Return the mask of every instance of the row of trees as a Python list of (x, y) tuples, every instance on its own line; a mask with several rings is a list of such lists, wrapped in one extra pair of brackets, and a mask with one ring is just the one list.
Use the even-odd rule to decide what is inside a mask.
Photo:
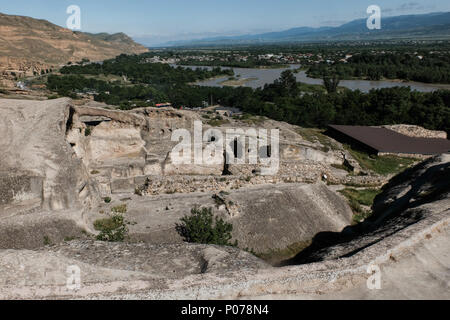
[(379, 89), (364, 93), (358, 90), (354, 91), (346, 89), (338, 92), (328, 93), (319, 91), (311, 94), (302, 94), (297, 86), (293, 87), (289, 74), (285, 74), (283, 78), (261, 89), (254, 90), (247, 88), (242, 88), (219, 90), (221, 88), (209, 88), (223, 104), (241, 108), (248, 113), (270, 117), (276, 120), (288, 122), (292, 124), (309, 127), (326, 127), (329, 123), (351, 125), (376, 125), (405, 123), (410, 124), (420, 125), (430, 129), (445, 130), (450, 133), (450, 90), (441, 90), (429, 93), (414, 91), (407, 87), (399, 87)]
[(110, 75), (123, 76), (133, 84), (146, 84), (154, 86), (169, 87), (172, 85), (197, 81), (221, 75), (234, 76), (233, 70), (219, 68), (219, 67), (209, 70), (205, 68), (199, 68), (193, 69), (180, 67), (174, 68), (167, 64), (155, 63), (145, 63), (143, 57), (136, 55), (120, 55), (114, 59), (108, 60), (101, 63), (93, 63), (84, 65), (66, 66), (61, 69), (61, 74), (96, 75)]
[[(78, 90), (89, 88), (98, 91), (95, 99), (106, 103), (120, 105), (124, 108), (130, 108), (134, 105), (142, 106), (139, 101), (151, 100), (169, 101), (176, 106), (200, 107), (203, 101), (212, 101), (228, 106), (241, 108), (244, 112), (264, 116), (298, 125), (312, 127), (324, 127), (331, 123), (353, 125), (375, 125), (404, 123), (420, 125), (427, 128), (450, 131), (450, 91), (444, 90), (428, 93), (413, 91), (409, 88), (400, 87), (372, 90), (368, 93), (344, 89), (337, 91), (338, 77), (324, 78), (327, 91), (319, 91), (307, 93), (302, 91), (302, 85), (297, 83), (292, 71), (285, 71), (277, 81), (262, 88), (254, 90), (246, 87), (230, 88), (190, 86), (183, 76), (172, 77), (168, 83), (163, 84), (162, 79), (166, 75), (150, 73), (141, 75), (142, 79), (153, 78), (157, 84), (114, 85), (102, 80), (89, 79), (81, 75), (49, 76), (48, 86), (62, 95), (69, 95)], [(191, 71), (172, 67), (175, 74), (186, 72), (189, 79)], [(129, 66), (128, 70), (134, 70), (135, 66)], [(156, 65), (154, 70), (160, 68), (167, 68)], [(113, 72), (119, 73), (120, 68)]]
[(337, 75), (340, 79), (362, 78), (366, 78), (370, 80), (380, 80), (381, 78), (409, 80), (428, 83), (450, 83), (450, 55), (432, 55), (430, 54), (423, 56), (407, 54), (382, 54), (378, 53), (374, 54), (364, 53), (352, 56), (346, 63), (342, 62), (331, 65), (324, 63), (313, 65), (308, 69), (308, 75), (314, 77), (322, 77), (325, 75)]

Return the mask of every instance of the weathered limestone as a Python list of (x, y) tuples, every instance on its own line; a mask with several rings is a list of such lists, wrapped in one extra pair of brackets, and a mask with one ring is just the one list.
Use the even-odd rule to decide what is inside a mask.
[[(330, 165), (343, 163), (348, 156), (338, 147), (327, 150), (320, 144), (307, 142), (289, 125), (272, 121), (261, 124), (267, 128), (279, 127), (281, 131), (281, 163), (278, 175), (262, 176), (255, 165), (229, 166), (230, 175), (223, 176), (223, 164), (213, 166), (171, 167), (170, 152), (175, 142), (171, 141), (171, 132), (178, 128), (192, 128), (193, 121), (201, 118), (196, 112), (146, 108), (128, 112), (95, 108), (73, 107), (67, 98), (43, 102), (10, 100), (0, 100), (0, 133), (4, 138), (0, 142), (0, 298), (112, 298), (167, 299), (258, 298), (430, 298), (448, 298), (449, 198), (449, 154), (432, 158), (392, 179), (375, 202), (375, 215), (361, 226), (348, 228), (352, 214), (344, 199), (329, 189), (325, 182), (384, 183), (379, 176), (356, 176)], [(214, 214), (233, 224), (233, 239), (239, 240), (239, 246), (260, 253), (283, 249), (295, 243), (307, 243), (313, 238), (312, 245), (284, 267), (274, 268), (248, 253), (235, 248), (185, 244), (174, 227), (193, 206), (213, 207)], [(124, 203), (128, 206), (124, 217), (129, 222), (130, 240), (147, 243), (108, 243), (92, 241), (93, 221), (106, 217), (113, 207)], [(367, 267), (376, 263), (382, 271), (382, 290), (375, 292), (367, 290)], [(67, 267), (75, 265), (81, 269), (81, 287), (77, 292), (66, 288)], [(112, 197), (111, 204), (100, 201), (99, 195)]]
[[(95, 189), (80, 159), (76, 157), (65, 138), (66, 126), (70, 117), (69, 108), (70, 99), (60, 99), (49, 101), (0, 100), (0, 107), (1, 117), (0, 132), (3, 138), (0, 142), (0, 159), (3, 185), (1, 189), (10, 194), (15, 193), (14, 200), (18, 204), (23, 201), (40, 198), (42, 209), (59, 210), (77, 207), (81, 208), (90, 204), (95, 196)], [(13, 172), (17, 172), (15, 180), (19, 179), (21, 183), (10, 185), (7, 180), (12, 178)]]
[(36, 202), (40, 205), (42, 200), (43, 184), (43, 178), (38, 176), (26, 175), (23, 173), (18, 175), (10, 172), (0, 173), (0, 205), (11, 205), (20, 204), (29, 201)]
[[(392, 214), (400, 219), (380, 221), (376, 231), (350, 241), (351, 247), (330, 246), (326, 260), (313, 263), (275, 268), (264, 264), (247, 253), (231, 248), (221, 248), (213, 246), (180, 244), (174, 245), (116, 244), (87, 241), (75, 241), (34, 251), (22, 250), (0, 250), (0, 297), (5, 299), (18, 298), (143, 299), (300, 299), (449, 299), (448, 276), (450, 262), (448, 251), (450, 232), (447, 179), (437, 179), (427, 186), (428, 178), (438, 177), (439, 173), (448, 174), (448, 156), (427, 163), (409, 172), (393, 180), (391, 184), (379, 198), (380, 203), (386, 203), (395, 198), (401, 203), (404, 196), (409, 200), (414, 193), (433, 189), (437, 193), (424, 195), (420, 203), (411, 203), (411, 207), (397, 206)], [(70, 290), (66, 287), (67, 267), (77, 265), (81, 272), (81, 285), (78, 291)], [(367, 288), (368, 266), (379, 266), (381, 273), (381, 287), (378, 291)], [(412, 212), (421, 219), (414, 219), (398, 227), (394, 227)], [(413, 185), (415, 192), (404, 194), (403, 186)], [(401, 187), (395, 192), (397, 181)]]
[(98, 202), (97, 189), (82, 162), (76, 155), (65, 137), (68, 122), (71, 117), (69, 98), (47, 101), (0, 100), (0, 133), (2, 137), (0, 141), (0, 216), (2, 220), (0, 224), (0, 248), (32, 248), (42, 246), (45, 242), (43, 238), (47, 237), (53, 241), (60, 241), (66, 237), (80, 235), (81, 230), (86, 227), (83, 221), (83, 214)]
[(384, 127), (402, 134), (413, 137), (428, 138), (436, 138), (447, 139), (447, 132), (443, 131), (428, 130), (424, 128), (419, 126), (411, 125), (399, 124), (401, 125), (386, 125), (382, 127)]
[(450, 154), (445, 154), (431, 158), (414, 167), (409, 169), (395, 177), (383, 187), (383, 193), (376, 198), (373, 206), (374, 214), (358, 226), (348, 228), (340, 234), (326, 234), (318, 235), (310, 248), (301, 253), (290, 262), (295, 263), (302, 263), (335, 259), (353, 254), (387, 237), (391, 234), (410, 226), (418, 225), (420, 221), (425, 220), (434, 221), (449, 217), (450, 211)]
[[(1, 102), (0, 107), (5, 115), (0, 129), (8, 138), (2, 141), (2, 166), (1, 187), (3, 216), (13, 217), (19, 214), (47, 211), (76, 210), (79, 216), (73, 215), (75, 228), (85, 228), (92, 231), (92, 221), (100, 201), (99, 196), (129, 197), (135, 193), (146, 196), (162, 194), (176, 194), (172, 199), (177, 199), (177, 194), (203, 192), (210, 202), (213, 194), (223, 191), (231, 191), (244, 197), (257, 197), (258, 193), (277, 194), (273, 202), (288, 213), (290, 207), (302, 212), (301, 204), (308, 202), (312, 211), (322, 210), (311, 202), (314, 197), (296, 186), (278, 188), (278, 184), (314, 183), (321, 180), (325, 172), (330, 180), (337, 179), (327, 164), (341, 161), (338, 153), (327, 154), (315, 149), (287, 126), (285, 131), (280, 123), (269, 121), (268, 128), (281, 127), (281, 163), (279, 173), (274, 176), (260, 176), (257, 165), (230, 165), (229, 172), (233, 174), (224, 176), (224, 164), (210, 165), (174, 165), (171, 159), (171, 150), (178, 141), (171, 141), (171, 134), (175, 129), (186, 128), (192, 132), (194, 121), (202, 118), (196, 112), (167, 109), (144, 108), (128, 112), (95, 107), (73, 106), (68, 98), (42, 102), (11, 100)], [(342, 217), (332, 223), (324, 223), (324, 229), (316, 224), (300, 237), (293, 229), (275, 248), (281, 248), (294, 242), (311, 238), (315, 233), (325, 230), (339, 231), (350, 222), (351, 213), (342, 199), (327, 194), (319, 196), (329, 201), (332, 197)], [(252, 224), (250, 220), (238, 222), (249, 214), (264, 213), (265, 205), (258, 209), (246, 208), (247, 200), (243, 199), (233, 204), (227, 203), (222, 213), (229, 219), (234, 219), (243, 226)], [(169, 219), (159, 225), (171, 230), (166, 238), (153, 235), (144, 230), (132, 232), (138, 238), (180, 241), (179, 237), (173, 236), (174, 226)], [(235, 234), (243, 244), (263, 252), (277, 243), (277, 239), (259, 242), (259, 246), (242, 232)], [(297, 198), (307, 197), (301, 203), (285, 202), (280, 195), (291, 187)], [(192, 208), (181, 196), (176, 217), (177, 221)], [(40, 228), (36, 230), (42, 233), (29, 243), (31, 248), (43, 242), (43, 234), (48, 233), (55, 238), (55, 232)], [(292, 219), (289, 215), (278, 221), (281, 225)], [(26, 241), (18, 240), (16, 247), (26, 247)], [(52, 220), (46, 215), (45, 224), (50, 226)], [(10, 238), (6, 237), (2, 244), (6, 246)], [(277, 214), (272, 210), (267, 218)], [(62, 227), (65, 233), (70, 233), (66, 227)], [(286, 139), (293, 139), (291, 145)], [(261, 189), (251, 189), (260, 185)], [(242, 193), (234, 192), (241, 189)]]
[[(319, 142), (313, 143), (306, 141), (290, 125), (270, 120), (258, 124), (262, 129), (280, 129), (280, 167), (276, 176), (260, 177), (261, 167), (257, 164), (230, 164), (225, 171), (224, 160), (216, 164), (197, 164), (192, 156), (192, 164), (174, 164), (172, 150), (179, 141), (171, 141), (172, 132), (178, 129), (187, 129), (193, 138), (194, 121), (203, 121), (203, 131), (211, 129), (198, 112), (179, 110), (168, 108), (159, 109), (151, 108), (144, 108), (127, 111), (110, 110), (97, 107), (79, 106), (73, 108), (73, 121), (67, 137), (78, 156), (89, 170), (96, 181), (103, 196), (113, 193), (132, 193), (136, 188), (140, 188), (133, 179), (146, 177), (151, 181), (161, 181), (160, 186), (150, 183), (144, 193), (155, 194), (169, 192), (192, 192), (198, 190), (220, 191), (227, 188), (222, 182), (223, 173), (231, 174), (238, 180), (237, 185), (256, 184), (287, 182), (315, 182), (326, 176), (330, 183), (341, 183), (354, 178), (348, 176), (346, 172), (335, 168), (331, 165), (341, 165), (346, 161), (355, 166), (355, 172), (359, 173), (360, 169), (350, 155), (342, 149), (324, 151), (324, 147)], [(241, 128), (243, 132), (249, 133), (251, 138), (257, 138), (258, 131), (242, 121), (234, 121), (219, 129), (224, 133), (229, 129)], [(204, 183), (201, 188), (193, 189), (196, 184), (181, 177), (197, 175)], [(244, 155), (247, 160), (251, 149), (247, 150), (244, 145)], [(204, 179), (203, 176), (218, 177), (214, 179)], [(207, 147), (208, 142), (202, 146), (203, 150)]]
[[(340, 232), (352, 222), (352, 213), (345, 200), (330, 190), (322, 183), (313, 184), (297, 183), (279, 184), (258, 185), (218, 192), (206, 191), (185, 193), (173, 192), (162, 195), (140, 196), (134, 195), (128, 196), (126, 219), (133, 223), (129, 226), (130, 237), (135, 241), (144, 241), (150, 243), (177, 243), (183, 240), (176, 231), (175, 227), (183, 216), (188, 215), (193, 207), (208, 207), (213, 209), (214, 214), (233, 224), (233, 239), (237, 240), (240, 248), (252, 250), (258, 253), (266, 253), (276, 250), (282, 250), (293, 244), (310, 241), (318, 232), (327, 231)], [(125, 196), (118, 194), (113, 197), (113, 202), (102, 207), (103, 212), (109, 212), (111, 208), (121, 204), (120, 198)], [(92, 215), (92, 221), (105, 215)]]

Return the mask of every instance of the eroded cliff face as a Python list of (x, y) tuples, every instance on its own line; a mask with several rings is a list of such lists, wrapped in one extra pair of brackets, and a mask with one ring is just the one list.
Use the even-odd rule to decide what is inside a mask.
[[(172, 110), (143, 109), (132, 112), (116, 111), (98, 108), (80, 107), (75, 107), (73, 121), (67, 137), (78, 156), (88, 168), (90, 172), (97, 172), (91, 176), (99, 183), (103, 196), (116, 192), (128, 191), (133, 193), (138, 184), (133, 182), (136, 177), (169, 175), (174, 174), (191, 173), (187, 167), (171, 167), (171, 163), (166, 160), (170, 157), (170, 152), (177, 142), (171, 142), (171, 131), (181, 128), (189, 128), (193, 126), (193, 121), (197, 118), (187, 116), (181, 112)], [(201, 168), (192, 167), (192, 172), (201, 174)], [(204, 174), (209, 173), (206, 168)]]
[(71, 117), (70, 108), (70, 100), (66, 99), (48, 101), (0, 100), (1, 123), (0, 128), (2, 138), (0, 142), (0, 214), (0, 248), (32, 248), (42, 246), (46, 237), (58, 242), (65, 238), (80, 235), (85, 226), (83, 216), (87, 212), (99, 201), (97, 189), (81, 160), (77, 156), (65, 138), (68, 122)]
[[(138, 188), (142, 194), (152, 195), (168, 193), (186, 193), (204, 190), (215, 191), (237, 188), (244, 186), (272, 183), (314, 183), (326, 176), (327, 180), (334, 183), (372, 179), (375, 184), (380, 182), (380, 177), (349, 175), (346, 171), (335, 168), (353, 159), (337, 142), (334, 149), (326, 148), (318, 142), (312, 143), (306, 140), (297, 132), (294, 126), (270, 120), (264, 121), (258, 126), (250, 126), (243, 122), (233, 120), (217, 128), (209, 126), (202, 112), (168, 109), (143, 108), (125, 112), (85, 106), (73, 108), (73, 120), (67, 135), (67, 139), (90, 172), (93, 179), (98, 182), (102, 195), (107, 196), (111, 194), (132, 193)], [(265, 176), (261, 175), (262, 164), (248, 164), (249, 155), (252, 151), (248, 143), (249, 139), (260, 139), (258, 129), (276, 129), (280, 130), (280, 139), (279, 152), (280, 158), (279, 169), (272, 174)], [(240, 164), (232, 164), (225, 166), (225, 154), (219, 157), (219, 161), (213, 164), (197, 163), (194, 158), (194, 148), (199, 147), (203, 152), (214, 143), (214, 137), (208, 137), (212, 129), (220, 130), (225, 137), (227, 130), (241, 129), (243, 133), (236, 134), (237, 147), (230, 145), (230, 149), (243, 150), (241, 159), (247, 159)], [(178, 164), (173, 161), (174, 147), (181, 141), (179, 136), (172, 137), (174, 132), (180, 129), (186, 131), (190, 138), (191, 164)], [(194, 139), (194, 125), (197, 121), (202, 126), (200, 139)], [(263, 151), (257, 150), (259, 156)]]
[(36, 206), (41, 209), (55, 211), (73, 208), (87, 208), (93, 203), (95, 196), (95, 189), (83, 164), (73, 151), (65, 137), (68, 121), (71, 116), (68, 98), (59, 100), (47, 101), (0, 100), (0, 108), (2, 116), (0, 129), (4, 138), (0, 142), (1, 153), (0, 158), (3, 196), (2, 201), (2, 206), (15, 205), (23, 208)]

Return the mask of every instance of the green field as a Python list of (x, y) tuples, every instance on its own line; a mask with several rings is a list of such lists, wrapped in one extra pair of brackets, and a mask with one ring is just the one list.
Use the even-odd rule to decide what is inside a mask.
[(355, 160), (357, 160), (363, 169), (370, 170), (378, 174), (383, 175), (390, 175), (397, 174), (404, 170), (413, 164), (418, 161), (418, 159), (406, 157), (402, 157), (391, 155), (387, 156), (383, 156), (371, 155), (367, 153), (353, 149), (348, 146), (344, 146), (348, 150)]

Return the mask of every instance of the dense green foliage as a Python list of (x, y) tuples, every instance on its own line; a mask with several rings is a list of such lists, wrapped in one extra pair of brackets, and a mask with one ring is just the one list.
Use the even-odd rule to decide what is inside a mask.
[(232, 237), (231, 233), (233, 229), (232, 224), (224, 222), (222, 218), (215, 217), (213, 220), (212, 208), (192, 208), (190, 216), (186, 216), (181, 219), (181, 224), (177, 225), (177, 230), (182, 237), (188, 242), (194, 243), (211, 244), (232, 246), (237, 244), (229, 243)]
[(244, 111), (254, 114), (267, 116), (276, 120), (285, 121), (293, 124), (310, 127), (324, 127), (330, 123), (352, 125), (375, 125), (405, 123), (420, 125), (430, 129), (438, 129), (450, 132), (450, 91), (445, 90), (428, 93), (423, 93), (400, 87), (371, 90), (368, 94), (360, 91), (343, 90), (342, 92), (330, 94), (319, 93), (299, 95), (294, 93), (286, 97), (286, 89), (281, 83), (275, 83), (267, 86), (262, 90), (256, 90), (252, 96), (242, 96), (239, 104), (235, 105), (230, 101), (225, 101), (229, 104), (242, 107)]
[[(450, 133), (450, 91), (442, 90), (430, 93), (417, 92), (405, 87), (400, 87), (372, 90), (368, 93), (343, 89), (335, 93), (336, 79), (330, 80), (330, 93), (312, 88), (296, 83), (291, 71), (285, 71), (279, 80), (262, 88), (254, 90), (247, 87), (203, 87), (188, 84), (193, 81), (215, 76), (223, 72), (217, 69), (211, 71), (180, 68), (173, 68), (165, 64), (140, 63), (140, 56), (121, 56), (101, 64), (65, 67), (62, 71), (69, 75), (48, 77), (48, 87), (64, 96), (76, 96), (76, 92), (84, 92), (95, 89), (95, 100), (121, 106), (126, 109), (135, 107), (150, 106), (155, 103), (169, 101), (175, 106), (201, 107), (206, 102), (215, 103), (240, 108), (247, 113), (260, 116), (264, 116), (302, 126), (325, 128), (329, 123), (352, 125), (377, 125), (402, 123), (420, 125), (430, 129), (445, 130)], [(125, 84), (90, 78), (84, 74), (97, 75), (125, 75), (131, 83)]]
[(52, 90), (56, 91), (59, 95), (73, 98), (77, 98), (77, 93), (87, 92), (92, 90), (96, 95), (95, 100), (107, 103), (107, 104), (129, 106), (133, 100), (144, 101), (149, 100), (159, 102), (164, 101), (168, 98), (162, 92), (150, 86), (142, 85), (136, 85), (128, 86), (112, 84), (106, 81), (89, 78), (79, 75), (58, 76), (50, 75), (47, 81), (47, 87)]
[(380, 80), (381, 78), (409, 80), (428, 83), (450, 83), (450, 56), (447, 54), (427, 54), (422, 56), (417, 54), (401, 53), (389, 53), (385, 54), (375, 53), (363, 53), (352, 56), (347, 62), (340, 62), (330, 65), (326, 62), (311, 66), (308, 71), (308, 75), (319, 78), (324, 76), (333, 74), (342, 79), (362, 78), (366, 78), (370, 80)]
[[(174, 68), (166, 64), (156, 63), (145, 63), (144, 58), (136, 55), (129, 56), (121, 55), (114, 59), (98, 63), (62, 67), (61, 72), (64, 76), (50, 75), (47, 80), (47, 87), (61, 95), (76, 98), (77, 94), (90, 93), (95, 94), (95, 100), (114, 105), (120, 105), (123, 109), (128, 109), (134, 106), (150, 106), (169, 100), (179, 105), (196, 106), (202, 105), (203, 97), (194, 97), (191, 92), (186, 96), (186, 89), (190, 88), (189, 83), (217, 76), (234, 75), (233, 71), (229, 69), (214, 68), (210, 70), (199, 68), (194, 70), (181, 67)], [(111, 81), (95, 78), (96, 77), (114, 75), (124, 80), (115, 80)], [(185, 97), (182, 101), (176, 98), (181, 95)]]
[(104, 61), (103, 63), (94, 63), (85, 65), (67, 66), (61, 69), (61, 74), (106, 75), (110, 75), (125, 76), (133, 85), (138, 83), (150, 85), (161, 88), (178, 84), (192, 82), (209, 78), (219, 75), (234, 75), (233, 71), (228, 69), (224, 70), (220, 68), (214, 68), (210, 70), (203, 68), (192, 69), (180, 67), (174, 68), (167, 64), (157, 63), (145, 63), (145, 57), (137, 55), (121, 55), (113, 59)]

